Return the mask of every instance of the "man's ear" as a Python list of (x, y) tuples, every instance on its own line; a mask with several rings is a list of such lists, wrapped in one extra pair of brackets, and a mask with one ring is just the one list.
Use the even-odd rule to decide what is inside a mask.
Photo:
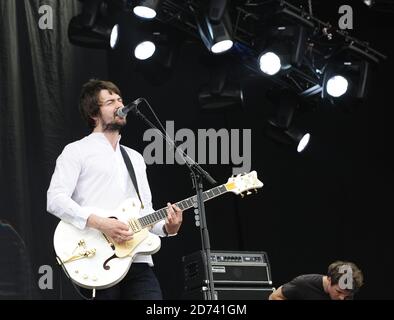
[(94, 121), (95, 125), (96, 128), (98, 124), (98, 118), (99, 120), (98, 116), (92, 117), (94, 116), (89, 117)]

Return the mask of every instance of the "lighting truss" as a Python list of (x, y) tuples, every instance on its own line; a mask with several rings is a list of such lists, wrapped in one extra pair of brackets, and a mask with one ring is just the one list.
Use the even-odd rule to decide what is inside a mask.
[[(276, 14), (296, 24), (301, 24), (312, 30), (311, 36), (308, 40), (305, 58), (302, 65), (292, 68), (287, 72), (279, 76), (269, 78), (281, 86), (292, 90), (305, 97), (318, 97), (322, 89), (323, 70), (330, 58), (334, 56), (340, 51), (346, 50), (362, 59), (377, 63), (387, 57), (370, 46), (368, 42), (360, 40), (352, 36), (348, 32), (335, 28), (331, 23), (322, 21), (317, 17), (312, 15), (311, 7), (307, 8), (298, 7), (287, 1), (279, 0), (263, 1), (235, 0), (230, 2), (229, 13), (230, 11), (233, 30), (234, 48), (232, 52), (249, 71), (256, 74), (261, 74), (257, 61), (259, 53), (256, 49), (257, 40), (261, 38), (261, 31), (272, 23), (272, 16)], [(196, 22), (196, 14), (202, 1), (192, 0), (164, 0), (157, 18), (162, 23), (169, 24), (201, 41)]]

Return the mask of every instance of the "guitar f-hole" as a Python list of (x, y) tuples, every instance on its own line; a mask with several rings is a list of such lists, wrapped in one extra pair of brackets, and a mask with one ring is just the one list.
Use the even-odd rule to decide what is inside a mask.
[(110, 270), (110, 266), (106, 265), (113, 259), (118, 257), (114, 254), (114, 255), (109, 258), (106, 260), (105, 261), (103, 264), (103, 268), (106, 270)]

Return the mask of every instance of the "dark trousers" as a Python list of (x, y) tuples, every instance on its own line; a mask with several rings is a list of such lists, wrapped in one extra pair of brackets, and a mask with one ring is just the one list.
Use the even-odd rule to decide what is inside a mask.
[[(151, 267), (145, 263), (134, 263), (125, 277), (121, 282), (114, 286), (107, 289), (96, 290), (96, 300), (162, 300), (162, 292), (158, 281)], [(88, 297), (92, 297), (92, 290), (81, 288), (81, 293)]]

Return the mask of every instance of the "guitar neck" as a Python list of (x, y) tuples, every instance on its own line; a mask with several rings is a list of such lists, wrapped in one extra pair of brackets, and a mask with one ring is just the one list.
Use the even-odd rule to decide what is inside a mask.
[[(153, 225), (162, 220), (166, 219), (167, 215), (167, 206), (152, 213), (138, 219), (140, 223), (143, 228)], [(203, 192), (203, 200), (204, 202), (219, 196), (229, 191), (224, 184), (219, 186)], [(193, 196), (183, 200), (176, 203), (175, 204), (183, 211), (188, 209), (194, 207), (197, 202), (197, 196)]]

